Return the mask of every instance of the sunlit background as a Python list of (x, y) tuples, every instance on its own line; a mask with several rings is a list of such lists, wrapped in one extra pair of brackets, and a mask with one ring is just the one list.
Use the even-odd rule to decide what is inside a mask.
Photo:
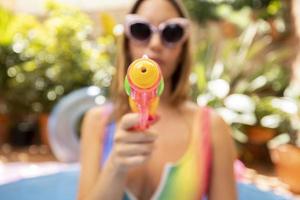
[[(78, 143), (80, 139), (80, 122), (85, 111), (90, 107), (100, 105), (108, 101), (108, 89), (115, 71), (114, 65), (118, 38), (123, 32), (122, 22), (133, 0), (102, 0), (94, 1), (72, 0), (49, 1), (39, 0), (0, 0), (0, 192), (2, 186), (32, 177), (40, 176), (78, 168)], [(300, 0), (183, 0), (193, 21), (193, 55), (195, 59), (194, 70), (190, 76), (192, 99), (200, 105), (208, 105), (214, 108), (232, 128), (239, 159), (242, 172), (239, 176), (239, 181), (256, 187), (260, 190), (282, 195), (288, 198), (296, 198), (300, 193), (300, 113), (299, 109), (300, 91)]]

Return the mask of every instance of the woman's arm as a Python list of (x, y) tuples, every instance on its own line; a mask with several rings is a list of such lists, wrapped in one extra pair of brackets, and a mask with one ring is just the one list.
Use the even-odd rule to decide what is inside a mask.
[(114, 145), (108, 159), (100, 170), (100, 162), (102, 155), (102, 151), (105, 127), (108, 121), (103, 116), (103, 110), (96, 108), (87, 113), (84, 119), (82, 128), (81, 147), (81, 170), (79, 190), (78, 199), (83, 200), (100, 200), (98, 199), (121, 200), (123, 197), (126, 177), (129, 169), (132, 167), (140, 165), (144, 163), (148, 160), (153, 149), (153, 144), (158, 135), (148, 132), (139, 132), (129, 129), (135, 126), (139, 123), (139, 115), (135, 113), (125, 114), (122, 118), (114, 136)]
[(211, 180), (209, 190), (209, 200), (233, 200), (237, 199), (236, 188), (235, 180), (234, 175), (233, 165), (236, 155), (231, 133), (230, 127), (224, 122), (222, 118), (215, 113), (212, 112), (211, 118), (212, 142), (212, 157)]
[[(102, 187), (104, 190), (105, 188), (107, 193), (114, 192), (114, 196), (119, 196), (115, 199), (121, 199), (123, 191), (124, 178), (110, 165), (106, 165), (101, 171), (101, 177), (100, 174), (100, 163), (102, 155), (102, 151), (104, 135), (104, 132), (108, 117), (104, 115), (104, 107), (97, 107), (99, 108), (94, 108), (87, 112), (84, 118), (81, 131), (81, 148), (80, 157), (81, 171), (80, 175), (79, 188), (78, 199), (99, 199), (97, 194), (104, 194), (100, 191)], [(111, 187), (111, 184), (114, 185), (114, 188)]]

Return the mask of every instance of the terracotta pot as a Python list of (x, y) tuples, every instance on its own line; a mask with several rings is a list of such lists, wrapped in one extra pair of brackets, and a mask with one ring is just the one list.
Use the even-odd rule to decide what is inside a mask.
[(9, 134), (9, 130), (10, 124), (9, 117), (5, 115), (0, 115), (0, 145), (8, 142)]
[(236, 25), (233, 24), (233, 23), (226, 21), (221, 21), (220, 24), (221, 30), (223, 34), (226, 38), (233, 38), (237, 36), (237, 30)]
[(286, 144), (285, 145), (281, 145), (275, 148), (271, 149), (270, 150), (272, 161), (275, 165), (275, 169), (278, 177), (284, 182), (289, 185), (290, 189), (292, 192), (300, 194), (300, 148), (292, 145)]
[(271, 160), (269, 150), (266, 144), (257, 144), (247, 143), (245, 144), (244, 144), (240, 158), (245, 164), (249, 167), (255, 168), (256, 166), (263, 165), (264, 167), (269, 166), (267, 167), (272, 167), (273, 164)]
[(276, 135), (276, 133), (275, 129), (272, 129), (259, 126), (250, 126), (246, 128), (246, 131), (248, 138), (249, 143), (256, 144), (264, 144), (271, 139)]
[(49, 114), (47, 113), (43, 113), (39, 115), (39, 128), (40, 140), (42, 144), (47, 145), (49, 146), (48, 131), (48, 122)]

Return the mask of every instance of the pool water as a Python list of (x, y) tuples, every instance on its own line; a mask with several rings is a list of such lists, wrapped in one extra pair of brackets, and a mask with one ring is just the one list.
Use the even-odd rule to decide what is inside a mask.
[[(79, 169), (75, 170), (65, 171), (49, 175), (36, 177), (32, 178), (28, 178), (6, 184), (0, 185), (0, 199), (3, 200), (72, 200), (76, 199), (76, 193), (78, 185)], [(240, 183), (237, 184), (239, 199), (242, 200), (283, 200), (288, 199), (274, 194), (270, 192), (262, 191), (255, 187), (256, 186)]]

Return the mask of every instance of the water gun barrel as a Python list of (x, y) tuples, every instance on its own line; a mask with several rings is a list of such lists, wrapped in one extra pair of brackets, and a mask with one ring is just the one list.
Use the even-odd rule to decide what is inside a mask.
[(159, 101), (159, 97), (162, 93), (164, 88), (164, 83), (161, 71), (159, 65), (154, 61), (145, 56), (142, 58), (138, 59), (131, 63), (128, 68), (126, 76), (124, 82), (125, 91), (129, 97), (129, 104), (133, 112), (138, 112), (141, 114), (140, 123), (138, 128), (142, 130), (147, 129), (149, 119), (154, 119), (156, 116), (156, 111)]

